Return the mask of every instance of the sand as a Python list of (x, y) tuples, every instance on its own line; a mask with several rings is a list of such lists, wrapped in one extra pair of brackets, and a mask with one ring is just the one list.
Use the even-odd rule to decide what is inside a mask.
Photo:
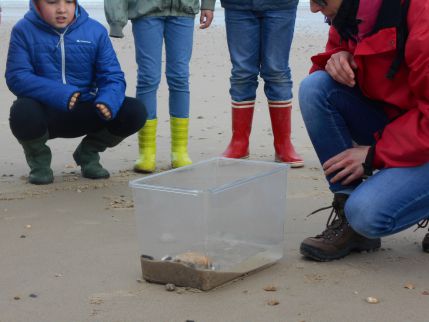
[[(313, 149), (304, 128), (297, 100), (298, 85), (309, 69), (309, 57), (323, 48), (327, 29), (321, 16), (310, 15), (305, 8), (300, 8), (291, 59), (294, 82), (293, 140), (298, 151), (305, 159), (306, 168), (290, 170), (288, 177), (288, 208), (285, 231), (285, 257), (276, 265), (240, 280), (209, 292), (197, 292), (191, 289), (179, 288), (174, 292), (166, 292), (163, 286), (142, 281), (132, 197), (127, 181), (140, 177), (130, 170), (137, 153), (137, 138), (133, 136), (103, 154), (102, 162), (112, 173), (112, 179), (97, 181), (82, 179), (71, 155), (79, 140), (56, 139), (49, 143), (52, 148), (55, 183), (41, 187), (28, 184), (26, 178), (28, 170), (21, 148), (12, 135), (8, 123), (8, 113), (14, 97), (7, 89), (4, 78), (0, 79), (0, 237), (0, 322), (39, 321), (154, 321), (240, 321), (331, 321), (427, 321), (429, 281), (428, 275), (429, 255), (421, 252), (420, 243), (425, 231), (408, 231), (383, 239), (382, 250), (374, 253), (354, 254), (342, 260), (329, 263), (317, 263), (303, 259), (299, 253), (299, 244), (305, 237), (320, 232), (327, 218), (323, 214), (305, 217), (313, 210), (330, 204), (331, 198)], [(230, 68), (221, 11), (217, 11), (216, 25), (206, 31), (196, 30), (191, 73), (191, 125), (189, 150), (194, 162), (220, 155), (230, 138), (229, 76)], [(273, 161), (272, 137), (266, 101), (260, 88), (251, 139), (251, 160)], [(166, 82), (163, 78), (159, 94), (158, 171), (169, 170), (169, 137)], [(134, 95), (136, 68), (130, 26), (126, 26), (126, 38), (113, 41), (128, 82), (127, 95)], [(0, 28), (0, 75), (4, 74), (8, 40), (14, 19), (3, 19)], [(369, 304), (364, 300), (370, 296), (378, 298), (380, 304)], [(278, 291), (268, 292), (263, 289), (273, 285)], [(414, 289), (403, 288), (406, 283), (414, 284)]]

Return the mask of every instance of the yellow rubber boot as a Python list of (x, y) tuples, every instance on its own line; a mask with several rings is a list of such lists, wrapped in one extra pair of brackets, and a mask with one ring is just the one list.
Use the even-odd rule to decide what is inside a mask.
[(139, 157), (136, 161), (134, 167), (134, 171), (138, 172), (149, 173), (154, 172), (156, 168), (156, 137), (157, 123), (157, 119), (153, 119), (151, 120), (147, 120), (143, 128), (140, 129), (138, 133), (139, 149)]
[(189, 118), (180, 118), (170, 117), (171, 137), (171, 162), (172, 168), (176, 168), (181, 167), (192, 164), (192, 161), (189, 156), (187, 150), (188, 140), (189, 122)]

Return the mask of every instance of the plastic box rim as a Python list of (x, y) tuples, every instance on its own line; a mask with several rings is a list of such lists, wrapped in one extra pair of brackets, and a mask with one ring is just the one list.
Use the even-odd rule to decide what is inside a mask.
[[(153, 190), (171, 192), (195, 195), (206, 193), (208, 192), (213, 193), (217, 193), (227, 189), (245, 184), (245, 183), (253, 181), (265, 176), (288, 169), (290, 165), (283, 163), (275, 163), (275, 168), (261, 172), (254, 176), (237, 179), (222, 185), (211, 188), (202, 189), (176, 188), (157, 185), (145, 184), (140, 182), (145, 181), (174, 172), (183, 171), (183, 169), (218, 160), (239, 160), (235, 159), (222, 157), (215, 157), (209, 159), (200, 161), (180, 168), (172, 169), (162, 172), (154, 174), (141, 178), (134, 179), (129, 182), (129, 187), (134, 188), (141, 188)], [(250, 160), (245, 160), (239, 159), (240, 161), (248, 163), (258, 164), (273, 165), (274, 162)]]

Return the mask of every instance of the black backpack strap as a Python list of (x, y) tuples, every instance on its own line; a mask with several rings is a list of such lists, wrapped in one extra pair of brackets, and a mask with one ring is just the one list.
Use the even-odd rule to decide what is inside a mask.
[(389, 79), (393, 79), (396, 74), (399, 70), (401, 64), (404, 60), (405, 52), (405, 46), (408, 35), (407, 19), (407, 15), (410, 3), (410, 0), (404, 0), (401, 9), (401, 20), (399, 25), (397, 28), (397, 51), (396, 56), (390, 67), (388, 72), (385, 76)]

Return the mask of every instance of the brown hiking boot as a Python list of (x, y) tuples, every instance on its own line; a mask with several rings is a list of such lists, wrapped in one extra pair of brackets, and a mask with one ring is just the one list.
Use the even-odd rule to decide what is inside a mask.
[[(425, 252), (429, 253), (429, 233), (427, 233), (423, 239), (422, 242), (422, 250)], [(425, 219), (418, 223), (417, 224), (418, 228), (417, 226), (416, 230), (420, 228), (426, 228), (429, 224), (429, 218), (427, 219)]]
[(329, 208), (333, 208), (328, 220), (326, 228), (322, 233), (314, 237), (306, 238), (301, 244), (300, 250), (301, 254), (314, 260), (319, 261), (329, 261), (342, 258), (354, 251), (371, 251), (380, 248), (381, 244), (380, 238), (374, 239), (367, 238), (355, 232), (348, 223), (344, 212), (344, 208), (348, 195), (342, 194), (335, 194), (332, 206), (320, 209), (312, 213)]

